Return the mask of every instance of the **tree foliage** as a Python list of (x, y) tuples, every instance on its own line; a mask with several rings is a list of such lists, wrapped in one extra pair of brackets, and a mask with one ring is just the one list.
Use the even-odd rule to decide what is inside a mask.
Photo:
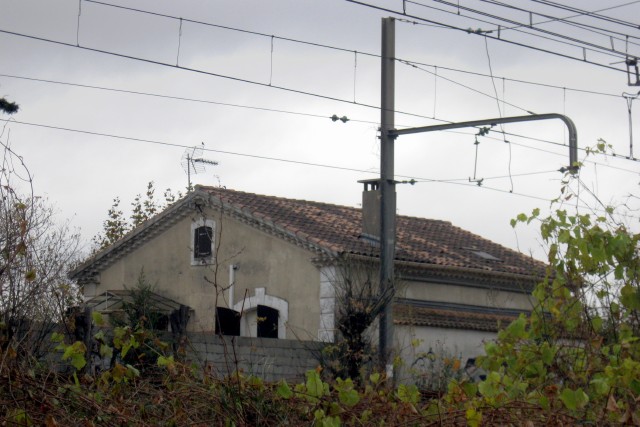
[(371, 344), (371, 326), (384, 308), (385, 304), (391, 301), (393, 291), (390, 287), (388, 292), (381, 294), (379, 290), (378, 271), (376, 266), (360, 261), (346, 258), (337, 260), (335, 267), (336, 276), (330, 279), (335, 291), (336, 303), (335, 323), (338, 334), (333, 345), (329, 345), (323, 350), (322, 359), (327, 370), (333, 377), (351, 378), (358, 383), (364, 375), (364, 368), (371, 365), (375, 358), (375, 351)]
[[(497, 420), (484, 416), (499, 409), (513, 421), (550, 422), (553, 417), (562, 416), (565, 423), (596, 424), (640, 424), (640, 268), (639, 235), (614, 218), (614, 210), (607, 207), (602, 215), (591, 213), (570, 213), (562, 207), (546, 218), (539, 218), (539, 210), (534, 210), (531, 215), (521, 214), (511, 224), (539, 222), (541, 236), (548, 248), (548, 276), (532, 293), (537, 302), (529, 317), (523, 315), (499, 333), (497, 341), (487, 343), (481, 365), (488, 373), (486, 380), (477, 384), (451, 383), (448, 403), (466, 408), (469, 424), (489, 424)], [(541, 412), (534, 416), (530, 410), (537, 407)]]
[(8, 101), (6, 98), (2, 97), (1, 99), (0, 97), (0, 112), (2, 112), (8, 114), (13, 114), (19, 111), (19, 107), (17, 103)]
[(171, 189), (166, 189), (163, 194), (164, 202), (159, 202), (155, 196), (155, 189), (153, 181), (149, 181), (145, 194), (137, 194), (134, 200), (131, 204), (131, 213), (128, 218), (120, 206), (121, 202), (120, 197), (115, 197), (112, 204), (107, 213), (107, 218), (103, 222), (103, 230), (92, 239), (94, 246), (94, 250), (99, 250), (109, 246), (117, 241), (133, 229), (139, 226), (169, 206), (177, 200), (182, 197), (182, 193), (174, 194)]
[[(0, 136), (3, 157), (0, 172), (0, 348), (10, 349), (20, 355), (40, 355), (46, 348), (45, 336), (53, 327), (54, 323), (62, 321), (66, 309), (78, 302), (76, 286), (67, 279), (67, 273), (77, 260), (80, 243), (79, 233), (72, 230), (67, 222), (61, 224), (57, 222), (54, 210), (45, 198), (34, 196), (31, 175), (22, 158), (11, 149), (7, 136), (3, 138), (4, 131)], [(17, 188), (28, 189), (22, 192)]]

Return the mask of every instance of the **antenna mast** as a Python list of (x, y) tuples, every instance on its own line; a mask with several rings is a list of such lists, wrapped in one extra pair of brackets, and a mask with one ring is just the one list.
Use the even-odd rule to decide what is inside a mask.
[(218, 165), (218, 162), (212, 160), (206, 159), (202, 157), (204, 149), (204, 142), (200, 146), (196, 146), (185, 149), (185, 152), (183, 153), (181, 163), (183, 168), (187, 174), (188, 182), (187, 190), (188, 192), (192, 191), (191, 174), (197, 174), (205, 171), (205, 165)]

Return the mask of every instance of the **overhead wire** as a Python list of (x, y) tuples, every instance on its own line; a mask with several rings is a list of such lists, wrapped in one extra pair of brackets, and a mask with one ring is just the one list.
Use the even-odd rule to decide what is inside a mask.
[[(207, 104), (256, 110), (326, 119), (329, 116), (319, 114), (255, 106), (221, 102), (217, 101), (162, 94), (100, 86), (60, 81), (56, 80), (44, 79), (0, 73), (0, 77), (4, 77), (39, 82), (77, 87), (121, 93), (153, 97)], [(563, 143), (558, 143), (544, 139), (529, 136), (510, 133), (506, 135), (562, 147), (566, 147)], [(510, 143), (519, 146), (560, 156), (565, 156), (559, 153), (510, 141)], [(599, 155), (625, 160), (640, 162), (640, 159), (605, 153)], [(353, 118), (349, 118), (349, 122), (353, 122), (378, 125), (378, 122)], [(603, 166), (633, 173), (638, 172), (606, 164), (600, 164)], [(461, 131), (449, 130), (445, 132), (456, 134), (467, 135), (472, 135), (471, 133)], [(453, 123), (450, 121), (423, 116), (423, 118), (430, 119), (445, 123)], [(503, 141), (500, 139), (487, 135), (485, 138)], [(397, 125), (400, 127), (410, 127), (406, 125)], [(578, 149), (583, 151), (586, 149), (580, 148)]]
[[(266, 107), (252, 106), (243, 104), (229, 103), (204, 99), (179, 96), (147, 92), (102, 86), (68, 82), (48, 79), (44, 79), (0, 73), (0, 77), (10, 78), (45, 83), (69, 86), (90, 89), (112, 92), (144, 96), (199, 103), (256, 110), (280, 113), (320, 118), (324, 119), (331, 118), (330, 116), (318, 114), (288, 110), (271, 108)], [(376, 124), (379, 122), (349, 118), (349, 121), (372, 124)]]
[[(533, 36), (555, 41), (555, 42), (585, 49), (618, 58), (624, 58), (624, 53), (608, 47), (600, 45), (584, 40), (541, 28), (535, 27), (527, 27), (534, 31), (544, 34), (545, 36), (522, 30), (525, 26), (520, 22), (504, 17), (496, 15), (469, 7), (455, 4), (445, 0), (431, 0), (432, 2), (443, 4), (450, 7), (457, 7), (468, 12), (514, 25), (519, 26), (514, 31)], [(447, 14), (458, 15), (454, 11), (434, 7), (412, 0), (407, 0), (407, 2), (422, 7), (436, 10)], [(498, 26), (497, 23), (465, 15), (459, 15), (471, 19), (484, 23)], [(590, 48), (583, 48), (587, 46)]]
[[(380, 54), (370, 52), (354, 50), (349, 48), (315, 42), (249, 30), (247, 29), (222, 25), (204, 21), (190, 19), (141, 9), (114, 4), (96, 0), (79, 0), (104, 6), (116, 8), (154, 16), (183, 21), (200, 25), (213, 27), (226, 30), (270, 38), (272, 41), (272, 51), (273, 49), (273, 39), (317, 47), (350, 53), (354, 53), (371, 57), (380, 58)], [(596, 94), (601, 94), (609, 96), (616, 96), (618, 95), (600, 93), (592, 90), (572, 88), (567, 90)], [(512, 81), (536, 85), (540, 85), (554, 87), (552, 85), (515, 79), (509, 79)], [(437, 27), (461, 29), (456, 27), (448, 26), (444, 24), (437, 24)], [(466, 70), (457, 70), (450, 67), (448, 70), (464, 72)], [(430, 65), (413, 61), (409, 61), (422, 65)], [(479, 76), (484, 74), (477, 73)]]
[[(331, 101), (356, 105), (361, 107), (380, 110), (379, 106), (360, 102), (356, 102), (346, 99), (278, 85), (274, 85), (244, 78), (187, 67), (176, 65), (170, 63), (143, 58), (125, 54), (84, 46), (79, 46), (69, 43), (37, 36), (31, 35), (0, 29), (0, 33), (12, 35), (25, 38), (88, 51), (142, 62), (195, 73), (215, 77), (221, 78), (237, 82), (272, 88), (301, 95), (314, 97)], [(394, 113), (415, 117), (427, 119), (432, 119), (423, 115), (397, 110)]]
[[(112, 134), (70, 128), (15, 120), (15, 119), (0, 119), (0, 122), (10, 122), (15, 124), (76, 133), (138, 142), (149, 143), (162, 146), (182, 148), (192, 148), (188, 145), (163, 141)], [(274, 161), (305, 166), (317, 167), (352, 172), (372, 174), (377, 174), (378, 172), (374, 171), (340, 166), (289, 159), (217, 149), (209, 148), (203, 148), (204, 151), (221, 154), (264, 160)], [(478, 187), (475, 185), (468, 185), (459, 181), (465, 181), (462, 179), (450, 180), (444, 180), (410, 176), (398, 174), (394, 177), (399, 178), (411, 179), (415, 182), (438, 183)], [(482, 186), (482, 188), (507, 194), (530, 198), (549, 202), (551, 199), (526, 194), (512, 192), (490, 187)], [(538, 171), (534, 172), (524, 173), (520, 175), (522, 176), (541, 174), (547, 174), (554, 171)], [(486, 179), (499, 179), (503, 177), (490, 177)]]
[[(82, 46), (78, 46), (68, 43), (35, 36), (18, 33), (0, 29), (0, 33), (9, 34), (68, 47), (76, 48), (89, 51), (143, 62), (196, 73), (206, 75), (227, 79), (243, 83), (247, 83), (259, 86), (268, 87), (303, 95), (317, 97), (323, 99), (374, 109), (380, 110), (380, 107), (375, 105), (362, 103), (340, 98), (282, 86), (270, 85), (265, 83), (238, 77), (225, 75), (187, 67), (179, 66), (164, 62), (151, 60), (99, 49)], [(447, 123), (453, 122), (440, 119), (434, 119), (425, 115), (407, 112), (394, 109), (395, 113), (415, 117)], [(520, 137), (527, 138), (525, 135)]]
[[(334, 101), (352, 104), (369, 108), (380, 109), (378, 106), (356, 102), (350, 100), (333, 97), (281, 86), (275, 86), (233, 76), (229, 76), (197, 69), (182, 67), (162, 62), (132, 56), (83, 46), (75, 46), (69, 43), (4, 30), (0, 30), (0, 33), (8, 34), (70, 47), (74, 47), (95, 52), (149, 63), (194, 72), (251, 84), (271, 87), (300, 94), (317, 97)], [(434, 119), (428, 116), (396, 110), (396, 113), (411, 116), (428, 119)], [(535, 138), (514, 134), (510, 134), (513, 136), (550, 143), (550, 141), (542, 140)], [(435, 119), (441, 122), (450, 123), (450, 121)], [(353, 52), (353, 50), (337, 48), (338, 49)], [(631, 158), (627, 159), (636, 161), (639, 159)], [(135, 91), (122, 91), (124, 92), (135, 93)], [(308, 42), (310, 44), (317, 45), (319, 44)], [(179, 100), (181, 97), (172, 97)], [(304, 113), (293, 113), (298, 114), (306, 115)], [(485, 94), (483, 95), (491, 97), (491, 95)], [(95, 0), (84, 0), (93, 2)], [(253, 108), (261, 109), (258, 106)], [(346, 0), (352, 2), (355, 0)], [(198, 102), (207, 102), (201, 100)]]
[[(586, 15), (584, 13), (576, 14), (566, 17), (556, 17), (539, 12), (523, 8), (495, 0), (478, 0), (482, 2), (499, 6), (513, 10), (524, 12), (539, 16), (548, 20), (527, 24), (522, 24), (512, 27), (502, 27), (501, 31), (513, 30), (519, 28), (531, 27), (554, 22), (560, 22), (567, 25), (591, 32), (595, 34), (607, 37), (612, 37), (611, 35), (624, 36), (627, 38), (640, 39), (640, 37), (625, 33), (579, 22), (570, 21), (569, 19)], [(600, 9), (593, 12), (605, 11), (633, 4), (640, 3), (640, 0), (636, 0), (624, 4)], [(619, 41), (626, 42), (626, 38), (614, 37), (612, 38)], [(628, 43), (640, 46), (638, 43), (630, 42)]]
[[(472, 87), (435, 73), (431, 71), (421, 67), (411, 62), (399, 59), (395, 60), (402, 64), (419, 70), (424, 72), (435, 76), (436, 78), (441, 79), (462, 87), (473, 92), (495, 100), (499, 100), (499, 98), (481, 91)], [(527, 109), (511, 103), (506, 102), (506, 104), (522, 111), (528, 114), (536, 114)]]
[(577, 13), (620, 25), (629, 27), (638, 30), (640, 26), (639, 24), (626, 21), (620, 19), (607, 16), (577, 8), (570, 6), (547, 0), (529, 0), (535, 3), (541, 4), (569, 11), (573, 13)]
[[(573, 60), (611, 70), (620, 72), (627, 73), (626, 69), (613, 67), (612, 65), (604, 64), (562, 53), (543, 48), (538, 46), (534, 46), (524, 43), (493, 36), (488, 32), (478, 32), (472, 31), (468, 28), (464, 28), (448, 24), (442, 24), (445, 28), (457, 30), (468, 34), (486, 37), (516, 46), (530, 49), (536, 51), (549, 54), (567, 59)], [(438, 22), (419, 16), (398, 11), (359, 0), (344, 0), (344, 1), (373, 9), (407, 17), (431, 24), (438, 24)], [(422, 23), (414, 23), (422, 25)]]
[[(94, 0), (80, 0), (86, 2), (119, 9), (175, 20), (181, 19), (185, 22), (221, 29), (227, 30), (269, 38), (317, 47), (320, 47), (353, 54), (353, 50), (345, 48), (308, 41), (254, 31), (241, 28), (223, 25), (175, 16), (141, 9)], [(360, 51), (358, 53), (368, 56), (379, 57), (377, 54)]]

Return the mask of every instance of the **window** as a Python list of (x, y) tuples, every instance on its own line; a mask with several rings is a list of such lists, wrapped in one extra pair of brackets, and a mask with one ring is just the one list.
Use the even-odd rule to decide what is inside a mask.
[(215, 334), (219, 335), (240, 336), (240, 313), (234, 310), (228, 308), (222, 307), (217, 307), (216, 311)]
[(211, 264), (213, 260), (215, 248), (215, 224), (213, 220), (208, 220), (201, 219), (195, 220), (191, 223), (191, 263), (193, 266), (200, 265)]
[(278, 310), (264, 305), (257, 305), (257, 337), (272, 338), (278, 338)]
[(205, 226), (201, 226), (194, 230), (194, 258), (198, 259), (210, 257), (212, 253), (212, 241), (213, 231), (212, 227)]
[(266, 290), (263, 286), (255, 289), (255, 295), (238, 301), (233, 307), (236, 311), (242, 311), (242, 318), (240, 324), (240, 332), (241, 336), (252, 337), (268, 337), (273, 338), (286, 339), (286, 326), (288, 319), (288, 301), (275, 296), (266, 294)]

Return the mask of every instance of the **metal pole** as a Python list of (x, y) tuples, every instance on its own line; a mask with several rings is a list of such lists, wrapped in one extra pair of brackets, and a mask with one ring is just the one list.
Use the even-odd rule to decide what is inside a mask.
[[(396, 199), (394, 173), (394, 142), (396, 137), (389, 132), (394, 129), (394, 116), (395, 48), (395, 18), (382, 18), (381, 86), (381, 125), (380, 129), (381, 149), (380, 181), (381, 201), (381, 219), (380, 242), (381, 246), (380, 263), (380, 295), (386, 299), (395, 294), (393, 288), (396, 228)], [(393, 333), (392, 300), (388, 299), (380, 316), (379, 327), (379, 359), (381, 367), (385, 369), (389, 377), (393, 374), (392, 366), (389, 362), (390, 350), (393, 345)]]

